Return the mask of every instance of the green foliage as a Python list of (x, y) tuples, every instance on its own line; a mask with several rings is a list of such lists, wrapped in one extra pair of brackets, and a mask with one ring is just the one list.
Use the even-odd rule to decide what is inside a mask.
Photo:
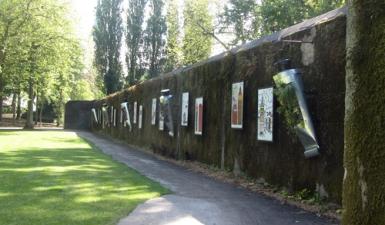
[(95, 63), (99, 76), (103, 78), (106, 95), (122, 89), (122, 67), (120, 61), (120, 54), (121, 42), (123, 31), (121, 13), (122, 11), (121, 6), (122, 0), (99, 0), (96, 9), (96, 22), (93, 34), (95, 45)]
[(212, 17), (209, 13), (208, 8), (209, 0), (185, 0), (184, 17), (184, 28), (183, 49), (182, 48), (183, 56), (183, 64), (187, 65), (192, 64), (205, 59), (209, 57), (211, 50), (212, 42), (212, 38), (208, 36), (204, 33), (213, 30)]
[(254, 0), (230, 0), (228, 4), (224, 8), (224, 12), (220, 15), (221, 27), (218, 32), (221, 33), (227, 31), (233, 32), (235, 36), (234, 40), (229, 45), (236, 45), (240, 43), (245, 43), (245, 42), (259, 37), (261, 19), (259, 13), (259, 8), (257, 2)]
[(77, 82), (76, 83), (73, 90), (75, 91), (72, 93), (71, 100), (93, 100), (95, 96), (91, 89), (91, 86), (89, 82), (85, 80), (82, 79)]
[(294, 200), (303, 202), (308, 204), (315, 205), (323, 206), (324, 204), (324, 199), (321, 198), (319, 194), (319, 193), (312, 191), (306, 188), (302, 189), (293, 193), (291, 193), (285, 189), (283, 189), (278, 193), (282, 196), (288, 199), (292, 199)]
[(283, 82), (279, 80), (275, 80), (276, 88), (274, 89), (274, 93), (277, 98), (279, 105), (277, 109), (278, 113), (281, 114), (281, 115), (285, 122), (287, 126), (288, 132), (292, 134), (295, 134), (295, 129), (294, 129), (298, 124), (302, 122), (302, 116), (297, 100), (294, 88), (289, 84), (287, 85), (283, 83)]
[(295, 0), (262, 0), (260, 7), (260, 13), (263, 20), (261, 28), (263, 34), (269, 34), (280, 30), (295, 24), (301, 22), (306, 19), (319, 15), (333, 9), (343, 6), (346, 0), (305, 0), (301, 1)]
[(150, 8), (150, 16), (147, 21), (147, 25), (146, 29), (144, 33), (145, 51), (145, 58), (149, 65), (148, 71), (150, 78), (157, 76), (161, 71), (162, 73), (162, 68), (164, 63), (165, 43), (164, 34), (165, 36), (167, 28), (166, 25), (166, 20), (162, 13), (164, 4), (162, 0), (150, 0), (149, 4)]
[(181, 44), (179, 38), (180, 33), (180, 29), (178, 20), (179, 16), (178, 7), (178, 1), (176, 0), (169, 0), (168, 2), (168, 6), (166, 19), (167, 25), (167, 40), (166, 55), (165, 72), (169, 72), (178, 67), (181, 66), (181, 61), (182, 55)]
[(116, 224), (120, 218), (124, 217), (139, 204), (149, 199), (168, 193), (161, 185), (150, 180), (124, 165), (115, 161), (71, 132), (59, 132), (55, 131), (49, 132), (40, 131), (38, 132), (0, 132), (0, 162), (1, 174), (0, 191), (1, 195), (0, 205), (7, 207), (0, 207), (0, 225), (16, 224), (21, 225), (36, 225), (47, 224), (68, 225), (72, 224), (93, 225)]
[[(72, 87), (81, 77), (81, 72), (83, 68), (82, 59), (81, 55), (83, 54), (78, 40), (75, 36), (72, 22), (68, 18), (68, 8), (67, 4), (56, 0), (5, 0), (0, 2), (0, 35), (2, 35), (0, 46), (3, 50), (4, 54), (0, 57), (0, 64), (2, 68), (0, 79), (3, 79), (7, 90), (12, 93), (19, 93), (22, 91), (26, 91), (30, 100), (28, 115), (27, 127), (33, 128), (32, 117), (32, 99), (38, 98), (37, 104), (39, 108), (43, 108), (44, 104), (52, 102), (57, 106), (56, 111), (59, 119), (62, 115), (65, 102), (69, 99), (69, 93)], [(0, 89), (5, 90), (1, 86)]]
[(126, 59), (128, 70), (128, 74), (126, 80), (128, 85), (132, 85), (136, 83), (141, 77), (144, 73), (142, 61), (143, 61), (143, 33), (142, 28), (144, 17), (144, 11), (147, 1), (148, 0), (128, 0), (127, 25), (126, 42), (127, 48), (127, 52)]

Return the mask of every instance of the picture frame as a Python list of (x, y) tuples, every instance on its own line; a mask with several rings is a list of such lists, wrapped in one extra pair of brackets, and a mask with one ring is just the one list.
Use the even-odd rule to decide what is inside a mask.
[(244, 82), (239, 82), (237, 83), (233, 83), (232, 86), (232, 91), (231, 112), (231, 128), (236, 129), (241, 129), (243, 128), (244, 98)]
[(182, 92), (182, 96), (181, 113), (181, 126), (183, 126), (187, 127), (188, 125), (188, 115), (189, 99), (189, 94), (188, 92), (184, 92), (183, 94)]
[(151, 124), (154, 125), (156, 124), (156, 112), (157, 100), (158, 99), (154, 98), (152, 100), (151, 116)]
[(269, 88), (264, 88), (258, 89), (258, 93), (257, 114), (257, 139), (258, 141), (262, 141), (273, 142), (273, 133), (274, 111), (274, 93), (273, 87), (267, 87)]
[(197, 135), (202, 135), (203, 131), (203, 112), (204, 108), (203, 101), (203, 97), (200, 97), (195, 99), (195, 112), (194, 133)]

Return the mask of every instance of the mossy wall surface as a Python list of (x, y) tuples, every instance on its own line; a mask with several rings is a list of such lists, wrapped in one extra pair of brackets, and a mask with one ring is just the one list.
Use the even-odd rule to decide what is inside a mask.
[[(342, 164), (344, 135), (343, 131), (344, 113), (345, 79), (345, 31), (346, 19), (344, 11), (340, 9), (337, 13), (325, 15), (296, 27), (289, 28), (279, 33), (252, 42), (234, 50), (230, 53), (218, 56), (197, 64), (145, 82), (95, 102), (94, 107), (99, 108), (105, 103), (120, 109), (120, 103), (126, 100), (133, 106), (134, 100), (144, 107), (143, 128), (138, 130), (138, 124), (133, 124), (132, 131), (118, 123), (118, 127), (109, 127), (102, 129), (100, 124), (93, 123), (93, 131), (103, 133), (124, 140), (128, 143), (147, 148), (157, 153), (173, 158), (195, 160), (220, 167), (222, 163), (226, 169), (237, 169), (254, 178), (262, 178), (273, 184), (287, 187), (292, 190), (300, 190), (304, 188), (315, 190), (317, 186), (326, 191), (330, 200), (340, 203), (342, 186), (343, 168)], [(307, 160), (303, 153), (304, 149), (296, 137), (288, 135), (287, 128), (275, 109), (274, 122), (274, 139), (273, 143), (257, 141), (257, 89), (273, 86), (273, 76), (278, 72), (273, 63), (284, 58), (291, 58), (293, 67), (302, 69), (305, 92), (320, 146), (321, 156)], [(158, 131), (158, 120), (155, 126), (151, 124), (151, 110), (152, 98), (159, 98), (161, 89), (170, 89), (174, 97), (172, 102), (175, 137), (169, 137), (166, 131)], [(231, 83), (244, 81), (244, 116), (243, 129), (230, 129), (231, 92)], [(194, 104), (197, 97), (204, 97), (203, 136), (194, 135)], [(181, 94), (188, 91), (190, 95), (189, 108), (189, 127), (180, 127)], [(279, 39), (305, 40), (312, 43), (300, 43), (284, 42)], [(130, 112), (132, 118), (133, 110), (132, 106)], [(222, 149), (224, 153), (222, 162)]]
[(345, 147), (344, 165), (345, 171), (343, 194), (343, 225), (385, 225), (385, 88), (385, 0), (355, 0), (350, 2), (348, 25), (346, 78), (347, 86), (346, 90)]
[(94, 104), (94, 101), (70, 101), (65, 105), (65, 109), (64, 128), (67, 129), (72, 129), (89, 130), (93, 127), (91, 125), (92, 123), (91, 112), (90, 108), (92, 108)]

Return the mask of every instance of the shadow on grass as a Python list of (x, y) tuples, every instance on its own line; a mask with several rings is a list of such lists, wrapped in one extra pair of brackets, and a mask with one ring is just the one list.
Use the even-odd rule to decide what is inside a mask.
[[(90, 148), (74, 148), (48, 149), (32, 148), (20, 149), (16, 151), (0, 152), (0, 224), (16, 224), (20, 225), (27, 224), (31, 225), (36, 224), (114, 224), (122, 217), (128, 214), (138, 204), (148, 199), (167, 193), (165, 189), (122, 164), (112, 161), (110, 157), (104, 155)], [(70, 142), (74, 144), (83, 142), (75, 140)], [(55, 141), (64, 142), (61, 138)], [(53, 142), (55, 138), (49, 138)]]

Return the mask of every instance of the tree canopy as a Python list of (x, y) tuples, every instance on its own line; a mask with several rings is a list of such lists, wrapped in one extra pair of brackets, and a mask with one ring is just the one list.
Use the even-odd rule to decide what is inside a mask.
[(120, 60), (120, 55), (121, 43), (123, 32), (121, 13), (122, 11), (121, 6), (122, 0), (98, 0), (96, 11), (96, 22), (93, 33), (95, 45), (95, 65), (99, 75), (101, 76), (104, 82), (105, 93), (108, 94), (114, 93), (122, 88), (122, 66)]
[[(77, 80), (81, 80), (81, 76), (83, 68), (82, 50), (78, 39), (75, 34), (73, 24), (68, 14), (69, 6), (61, 1), (51, 0), (4, 0), (0, 2), (0, 33), (1, 37), (0, 46), (1, 51), (0, 58), (0, 96), (8, 94), (20, 95), (23, 92), (28, 95), (27, 128), (33, 128), (33, 101), (41, 112), (45, 104), (53, 105), (56, 115), (59, 124), (61, 122), (65, 102), (69, 100), (71, 91), (73, 92), (73, 88), (78, 86)], [(93, 93), (87, 89), (86, 92)]]

